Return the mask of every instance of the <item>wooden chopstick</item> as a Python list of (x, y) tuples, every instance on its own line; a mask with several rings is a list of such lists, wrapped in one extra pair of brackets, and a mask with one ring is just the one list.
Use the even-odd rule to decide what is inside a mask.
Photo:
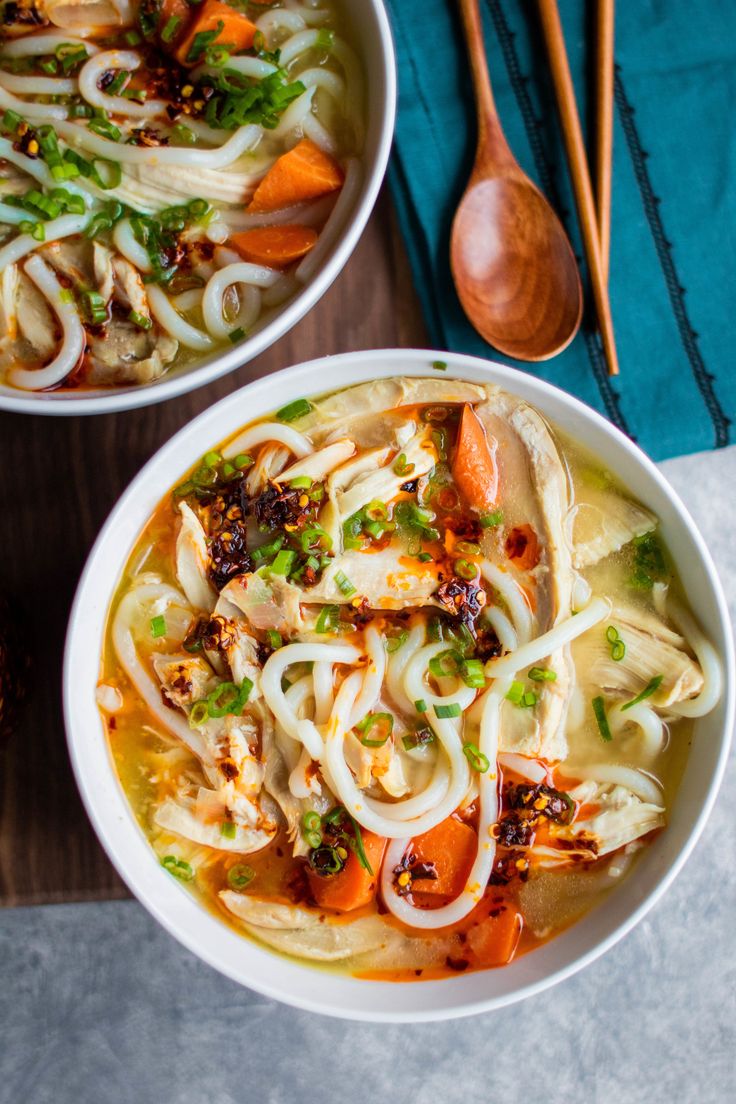
[(601, 266), (604, 278), (608, 281), (610, 246), (613, 125), (614, 59), (614, 16), (615, 0), (597, 0), (596, 21), (597, 52), (596, 61), (596, 108), (595, 165), (596, 201), (600, 248)]
[(556, 0), (537, 0), (543, 32), (546, 44), (578, 215), (591, 282), (596, 313), (609, 375), (617, 375), (619, 371), (606, 279), (601, 260), (598, 220), (588, 164), (559, 13)]

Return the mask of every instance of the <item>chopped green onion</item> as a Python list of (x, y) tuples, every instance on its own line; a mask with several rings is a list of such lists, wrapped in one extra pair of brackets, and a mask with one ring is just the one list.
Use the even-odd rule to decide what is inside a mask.
[(638, 704), (653, 695), (660, 686), (663, 681), (664, 676), (661, 674), (653, 677), (639, 695), (620, 707), (622, 711), (626, 710)]
[(606, 714), (604, 700), (602, 696), (597, 696), (592, 701), (592, 706), (601, 737), (607, 742), (611, 741), (612, 735)]
[(209, 48), (205, 52), (205, 64), (210, 67), (219, 68), (224, 67), (230, 58), (230, 52), (222, 46), (214, 46)]
[(40, 61), (39, 66), (43, 72), (52, 75), (58, 73), (58, 62), (54, 57), (49, 59)]
[(480, 659), (471, 658), (463, 660), (462, 671), (462, 678), (466, 685), (472, 688), (484, 688), (486, 679), (485, 681), (484, 665)]
[(272, 574), (283, 576), (288, 576), (293, 568), (297, 553), (292, 550), (282, 549), (277, 554), (270, 568)]
[(140, 45), (141, 41), (141, 37), (136, 31), (130, 30), (124, 35), (124, 39), (127, 45), (131, 46), (135, 46)]
[(323, 28), (318, 31), (315, 42), (315, 46), (321, 49), (330, 50), (334, 43), (334, 31)]
[(460, 559), (454, 562), (454, 571), (459, 577), (465, 580), (474, 580), (478, 574), (478, 569), (476, 565), (465, 559)]
[(514, 704), (518, 705), (522, 704), (524, 695), (524, 683), (517, 681), (513, 681), (505, 696), (506, 699)]
[(227, 881), (231, 888), (238, 890), (245, 888), (255, 877), (255, 872), (252, 867), (246, 864), (238, 863), (231, 867), (227, 873)]
[(177, 857), (170, 854), (163, 857), (161, 863), (172, 875), (185, 882), (191, 881), (194, 877), (194, 871), (191, 865), (184, 860), (175, 858)]
[(461, 654), (457, 651), (453, 649), (448, 649), (429, 659), (428, 666), (430, 673), (437, 678), (444, 677), (459, 675), (463, 664), (463, 660)]
[(194, 703), (191, 708), (189, 715), (189, 721), (190, 727), (197, 728), (209, 718), (209, 712), (206, 700), (201, 700)]
[(371, 501), (364, 509), (365, 516), (370, 520), (375, 522), (379, 522), (388, 520), (389, 514), (387, 505), (383, 502), (377, 499)]
[(443, 371), (447, 370), (447, 362), (440, 360), (434, 360), (431, 365), (434, 370)]
[(107, 120), (97, 119), (91, 119), (88, 124), (88, 129), (104, 138), (115, 142), (119, 141), (121, 134), (120, 129), (112, 123)]
[(532, 691), (526, 691), (523, 696), (522, 702), (524, 707), (531, 708), (537, 705), (539, 700), (537, 694)]
[(150, 626), (151, 635), (153, 638), (157, 638), (167, 635), (166, 623), (164, 615), (158, 615), (151, 619)]
[(138, 327), (143, 330), (149, 330), (152, 326), (152, 322), (151, 318), (133, 310), (131, 310), (127, 318)]
[(316, 633), (333, 633), (337, 630), (339, 615), (339, 606), (327, 605), (322, 608), (315, 626)]
[(528, 677), (532, 680), (538, 682), (542, 682), (546, 681), (553, 682), (557, 680), (557, 673), (549, 668), (534, 666), (528, 671)]
[(356, 593), (356, 588), (342, 570), (337, 570), (334, 577), (335, 582), (342, 594), (348, 597)]
[(61, 302), (70, 304), (74, 302), (74, 296), (71, 290), (64, 288), (63, 287), (59, 294)]
[(503, 512), (500, 510), (496, 510), (491, 513), (480, 515), (479, 522), (482, 528), (488, 528), (495, 527), (502, 523), (503, 519)]
[(211, 450), (206, 453), (203, 458), (203, 466), (210, 468), (214, 467), (223, 460), (220, 452), (216, 450)]
[(198, 61), (205, 51), (219, 36), (224, 31), (225, 25), (223, 21), (219, 20), (214, 28), (206, 31), (200, 32), (195, 35), (190, 48), (185, 59), (188, 64)]
[(438, 719), (445, 719), (457, 717), (463, 713), (461, 707), (456, 701), (445, 705), (438, 704), (434, 706), (434, 711)]
[(235, 823), (231, 821), (223, 821), (220, 825), (220, 833), (223, 838), (232, 839), (236, 838), (237, 827)]
[(356, 730), (360, 735), (360, 741), (364, 746), (377, 748), (385, 745), (393, 731), (394, 717), (389, 713), (371, 713), (355, 726)]
[(270, 647), (275, 651), (283, 645), (283, 640), (280, 633), (275, 630), (267, 630), (267, 635)]
[(104, 88), (104, 93), (111, 96), (120, 94), (132, 75), (129, 70), (121, 69), (116, 72), (115, 78)]
[(223, 682), (205, 699), (209, 718), (219, 718), (229, 715), (240, 715), (253, 687), (252, 681), (245, 677), (239, 687), (234, 682)]
[(246, 454), (241, 453), (234, 458), (234, 466), (240, 470), (252, 466), (254, 462), (253, 458)]
[(402, 743), (405, 750), (409, 751), (426, 746), (436, 741), (436, 736), (433, 730), (429, 726), (425, 726), (407, 735), (402, 738)]
[(243, 327), (238, 327), (232, 331), (228, 334), (228, 338), (232, 344), (235, 344), (241, 340), (246, 337), (246, 332)]
[(320, 847), (322, 843), (322, 836), (320, 832), (316, 831), (305, 831), (303, 834), (305, 841), (310, 848), (314, 850)]
[(473, 770), (482, 774), (487, 772), (491, 766), (488, 757), (480, 751), (476, 744), (472, 743), (468, 743), (463, 746), (463, 752)]
[(311, 405), (307, 400), (302, 398), (293, 401), (277, 411), (276, 416), (280, 421), (287, 422), (295, 421), (309, 413), (312, 409)]
[(426, 562), (433, 561), (433, 558), (431, 554), (427, 552), (422, 552), (418, 554), (417, 559), (418, 561), (423, 563)]
[(172, 136), (178, 141), (186, 145), (192, 145), (196, 143), (196, 135), (190, 128), (178, 122), (172, 129)]
[(160, 34), (163, 41), (169, 43), (173, 40), (182, 22), (181, 18), (173, 14), (168, 20)]
[(4, 127), (12, 131), (15, 131), (22, 121), (22, 117), (14, 111), (10, 110), (6, 110), (3, 116), (3, 120), (2, 120)]
[(310, 489), (312, 485), (312, 481), (310, 477), (305, 475), (306, 476), (298, 476), (291, 480), (289, 484), (290, 488), (295, 489), (302, 489), (306, 490)]
[(620, 638), (611, 645), (611, 656), (614, 661), (619, 662), (625, 657), (626, 651), (626, 645)]
[(321, 829), (322, 819), (319, 813), (313, 810), (307, 810), (302, 817), (302, 825), (304, 830), (311, 832), (318, 831)]
[(616, 642), (619, 638), (618, 630), (612, 625), (607, 627), (606, 632), (606, 638), (608, 642), (612, 644)]
[(389, 654), (393, 654), (399, 650), (405, 643), (409, 635), (407, 630), (403, 630), (397, 635), (386, 639), (386, 649)]
[(414, 703), (415, 710), (420, 713), (424, 713), (427, 712), (427, 702), (423, 699), (417, 699)]
[(400, 476), (410, 475), (414, 471), (415, 465), (407, 462), (406, 454), (402, 452), (399, 454), (394, 463), (393, 468), (394, 473)]

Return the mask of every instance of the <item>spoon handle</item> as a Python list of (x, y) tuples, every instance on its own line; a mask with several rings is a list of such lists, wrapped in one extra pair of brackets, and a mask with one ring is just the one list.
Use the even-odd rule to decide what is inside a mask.
[(478, 149), (477, 160), (492, 164), (500, 158), (509, 156), (510, 151), (502, 130), (493, 96), (485, 52), (483, 33), (478, 0), (459, 0), (459, 7), (470, 61), (478, 121)]

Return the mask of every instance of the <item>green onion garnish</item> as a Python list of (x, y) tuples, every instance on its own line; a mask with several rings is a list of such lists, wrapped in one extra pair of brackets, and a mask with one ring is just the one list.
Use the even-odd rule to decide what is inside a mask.
[(282, 549), (277, 554), (270, 568), (272, 574), (283, 576), (288, 576), (293, 568), (297, 553), (292, 550)]
[(114, 142), (118, 142), (121, 136), (121, 132), (119, 128), (109, 121), (101, 119), (91, 119), (88, 124), (88, 129), (102, 137)]
[(289, 422), (294, 421), (308, 414), (312, 409), (311, 405), (306, 399), (300, 398), (288, 404), (276, 412), (276, 417), (283, 422)]
[(131, 310), (128, 316), (129, 320), (142, 330), (150, 330), (153, 324), (151, 318), (133, 310)]
[(456, 701), (445, 705), (438, 704), (434, 706), (434, 711), (438, 719), (445, 719), (457, 717), (462, 714), (462, 710), (460, 706)]
[(643, 701), (655, 693), (663, 681), (664, 676), (661, 674), (653, 677), (639, 695), (620, 707), (622, 711), (626, 710)]
[(453, 649), (448, 649), (429, 659), (428, 666), (430, 673), (437, 678), (455, 676), (459, 674), (463, 664), (463, 660), (461, 654), (457, 651)]
[(618, 662), (622, 660), (626, 653), (626, 648), (625, 644), (621, 639), (615, 626), (611, 625), (606, 628), (606, 638), (610, 646), (611, 656), (613, 660)]
[(524, 707), (533, 708), (537, 704), (539, 699), (536, 693), (532, 691), (526, 691), (523, 696), (522, 703)]
[(459, 577), (465, 580), (474, 580), (478, 574), (478, 569), (476, 565), (465, 559), (457, 559), (454, 564), (454, 571)]
[(309, 490), (312, 485), (312, 481), (309, 476), (303, 475), (305, 476), (298, 476), (290, 480), (289, 486), (293, 489), (300, 489)]
[(194, 703), (191, 708), (189, 715), (189, 725), (193, 728), (197, 728), (209, 718), (209, 713), (206, 700), (201, 700)]
[(598, 696), (592, 700), (592, 706), (593, 710), (601, 737), (607, 742), (612, 741), (612, 736), (605, 709), (604, 697)]
[(238, 890), (245, 888), (255, 877), (255, 872), (252, 867), (246, 864), (238, 863), (231, 867), (227, 873), (227, 881), (231, 888)]
[(496, 510), (491, 513), (480, 515), (479, 522), (482, 528), (486, 528), (495, 527), (502, 523), (503, 519), (503, 512), (500, 510)]
[(339, 617), (339, 606), (326, 605), (321, 610), (314, 629), (318, 633), (334, 633), (337, 629)]
[(431, 554), (427, 552), (420, 552), (416, 559), (420, 562), (424, 563), (434, 560)]
[(348, 597), (356, 593), (356, 588), (342, 570), (339, 570), (335, 572), (334, 580), (342, 594)]
[(173, 855), (170, 854), (163, 857), (161, 861), (162, 865), (174, 876), (183, 881), (191, 881), (194, 877), (194, 871), (191, 865), (184, 860), (178, 859)]
[(518, 705), (522, 704), (524, 695), (524, 683), (517, 681), (513, 681), (505, 696), (506, 699), (514, 704)]
[(151, 619), (150, 626), (151, 636), (154, 638), (158, 638), (166, 635), (166, 623), (164, 615), (158, 615)]
[(423, 699), (417, 699), (414, 703), (415, 710), (420, 713), (424, 713), (427, 712), (427, 702)]
[(393, 654), (399, 650), (407, 640), (409, 635), (407, 630), (402, 630), (397, 636), (389, 637), (386, 641), (386, 649), (389, 654)]
[(319, 30), (315, 42), (316, 47), (327, 50), (331, 49), (334, 43), (334, 31), (324, 28)]
[(304, 813), (302, 820), (302, 824), (304, 831), (310, 832), (319, 831), (321, 828), (322, 820), (320, 814), (313, 810), (309, 810)]
[(276, 650), (282, 646), (283, 642), (281, 635), (277, 630), (267, 630), (267, 636), (270, 647), (274, 650)]
[(414, 471), (415, 465), (407, 462), (406, 454), (402, 452), (397, 457), (393, 465), (393, 470), (395, 474), (403, 477), (409, 475)]
[(356, 730), (360, 735), (360, 741), (364, 746), (377, 748), (385, 745), (392, 733), (394, 720), (393, 716), (389, 713), (370, 713), (360, 723), (355, 726)]
[(233, 462), (236, 468), (240, 470), (252, 466), (254, 462), (253, 457), (241, 453), (236, 456)]
[(161, 32), (161, 37), (164, 42), (169, 43), (173, 40), (182, 21), (179, 16), (174, 15), (169, 18)]
[(488, 757), (480, 751), (476, 744), (472, 743), (468, 743), (463, 746), (463, 752), (473, 770), (479, 773), (486, 773), (490, 767), (490, 763)]
[(223, 838), (232, 839), (236, 838), (237, 827), (235, 823), (231, 821), (223, 821), (220, 825), (220, 833)]
[(528, 677), (534, 681), (539, 682), (549, 681), (551, 682), (556, 681), (557, 677), (556, 672), (548, 668), (535, 666), (531, 668), (528, 673)]
[(236, 344), (239, 341), (246, 337), (246, 332), (242, 327), (238, 327), (232, 331), (228, 334), (228, 338), (232, 344)]
[(402, 739), (404, 749), (408, 751), (423, 747), (435, 742), (436, 736), (433, 730), (429, 726), (425, 726), (405, 736)]
[(431, 365), (434, 370), (443, 371), (447, 370), (447, 362), (440, 360), (434, 360)]
[(478, 659), (465, 659), (462, 668), (462, 676), (463, 680), (468, 687), (479, 689), (485, 686), (485, 678), (484, 667), (482, 661)]

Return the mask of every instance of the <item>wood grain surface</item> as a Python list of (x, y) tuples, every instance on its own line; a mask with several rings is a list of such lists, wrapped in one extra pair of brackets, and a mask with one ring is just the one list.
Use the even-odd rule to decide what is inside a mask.
[(16, 905), (126, 897), (127, 893), (96, 840), (80, 801), (68, 761), (62, 717), (60, 684), (63, 647), (69, 608), (86, 556), (106, 516), (132, 477), (159, 446), (201, 410), (252, 379), (291, 364), (328, 354), (367, 348), (424, 346), (426, 339), (405, 256), (387, 197), (383, 195), (353, 257), (321, 302), (293, 330), (253, 362), (209, 386), (161, 404), (110, 416), (61, 418), (0, 414), (0, 515), (3, 519), (0, 548), (0, 589), (6, 593), (21, 620), (32, 658), (30, 694), (13, 737), (0, 755), (0, 905)]

